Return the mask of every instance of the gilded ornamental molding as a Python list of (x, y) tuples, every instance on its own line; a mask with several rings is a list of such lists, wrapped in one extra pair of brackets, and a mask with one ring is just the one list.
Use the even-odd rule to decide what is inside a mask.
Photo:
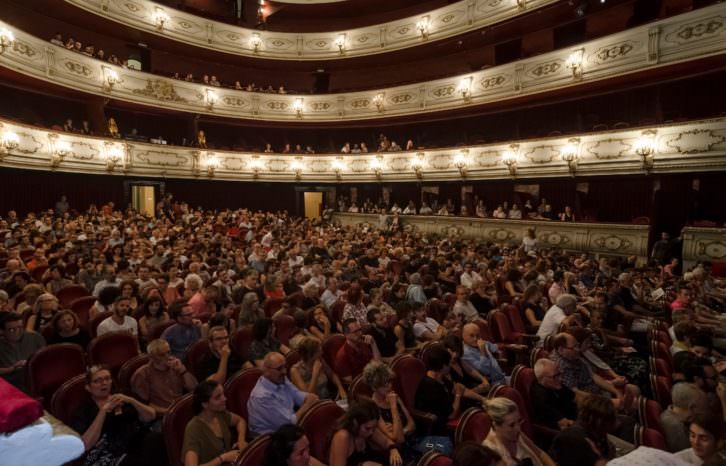
[[(242, 56), (282, 60), (329, 60), (378, 54), (406, 48), (458, 35), (507, 20), (541, 7), (556, 3), (560, 0), (462, 0), (424, 14), (394, 21), (350, 30), (330, 32), (292, 33), (275, 32), (244, 28), (210, 20), (174, 9), (148, 0), (64, 0), (68, 3), (118, 23), (191, 45)], [(295, 3), (310, 3), (310, 0), (299, 0)]]
[(0, 55), (0, 65), (23, 74), (66, 87), (115, 99), (168, 109), (233, 118), (275, 121), (317, 122), (354, 121), (459, 109), (470, 106), (547, 92), (702, 58), (726, 53), (726, 3), (720, 3), (658, 22), (581, 44), (575, 49), (564, 49), (469, 74), (392, 88), (337, 94), (303, 95), (256, 93), (190, 83), (114, 66), (52, 44), (8, 26), (16, 38)]
[(528, 178), (635, 174), (722, 171), (726, 168), (726, 117), (671, 125), (475, 146), (392, 153), (291, 155), (207, 150), (68, 134), (0, 120), (0, 166), (18, 168), (152, 177), (203, 178), (238, 181), (327, 182), (388, 182)]
[(685, 267), (691, 267), (698, 261), (722, 262), (726, 261), (726, 228), (706, 227), (685, 227), (681, 233), (683, 245), (683, 258)]

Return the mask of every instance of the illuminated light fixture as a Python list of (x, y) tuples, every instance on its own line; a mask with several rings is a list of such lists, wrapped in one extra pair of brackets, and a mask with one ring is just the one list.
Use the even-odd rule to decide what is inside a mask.
[(455, 155), (454, 160), (454, 165), (458, 168), (460, 173), (462, 177), (465, 177), (468, 166), (469, 165), (468, 156), (469, 155), (468, 150), (465, 149)]
[(49, 137), (51, 141), (51, 145), (52, 149), (51, 154), (50, 164), (52, 168), (56, 168), (64, 159), (68, 155), (71, 153), (71, 145), (66, 141), (62, 140), (58, 140), (59, 136), (56, 134), (50, 134)]
[(250, 39), (249, 40), (250, 47), (252, 47), (254, 52), (256, 53), (260, 50), (259, 49), (262, 44), (262, 39), (259, 33), (253, 33)]
[(372, 98), (373, 102), (376, 106), (378, 112), (381, 113), (385, 110), (384, 106), (384, 102), (385, 94), (383, 93), (378, 93)]
[(383, 163), (382, 156), (377, 156), (373, 159), (371, 159), (370, 164), (370, 168), (375, 174), (377, 179), (380, 180), (382, 179)]
[(430, 21), (428, 16), (423, 16), (416, 24), (416, 28), (420, 33), (423, 40), (428, 39), (430, 25)]
[(106, 92), (110, 92), (116, 84), (120, 83), (121, 79), (116, 71), (110, 68), (104, 66), (102, 67), (103, 73), (103, 87)]
[(256, 179), (259, 177), (259, 173), (262, 169), (264, 167), (263, 163), (260, 159), (259, 156), (253, 156), (251, 161), (250, 163), (250, 167), (253, 172), (253, 178)]
[(304, 109), (304, 99), (302, 98), (296, 98), (292, 104), (292, 108), (296, 113), (297, 118), (302, 118), (302, 113)]
[(579, 146), (580, 142), (579, 138), (571, 138), (568, 142), (563, 148), (561, 152), (561, 156), (563, 161), (567, 163), (570, 174), (574, 177), (576, 174), (577, 166), (579, 159)]
[(0, 54), (4, 53), (6, 49), (12, 46), (15, 41), (14, 34), (9, 30), (4, 28), (0, 28)]
[(345, 51), (346, 38), (346, 34), (339, 34), (334, 41), (334, 45), (338, 47), (339, 51), (340, 54), (343, 55)]
[(160, 8), (156, 8), (154, 13), (152, 15), (152, 19), (156, 27), (156, 29), (160, 31), (163, 30), (164, 26), (170, 19), (169, 15)]
[(208, 154), (206, 158), (206, 165), (207, 173), (209, 177), (213, 177), (217, 168), (219, 167), (219, 160), (216, 156)]
[(570, 68), (572, 73), (573, 79), (581, 79), (583, 75), (584, 67), (584, 49), (578, 49), (570, 54), (568, 58), (565, 63), (566, 67)]
[(515, 144), (510, 145), (510, 149), (505, 151), (502, 156), (502, 161), (507, 167), (511, 176), (516, 177), (517, 168), (518, 160), (518, 155), (519, 145)]
[(462, 78), (459, 82), (457, 88), (457, 92), (459, 92), (465, 101), (469, 101), (471, 98), (471, 87), (473, 79), (470, 75), (470, 77)]
[(214, 105), (217, 101), (218, 100), (218, 96), (216, 92), (211, 89), (206, 89), (205, 92), (205, 100), (206, 106), (208, 110), (213, 110)]
[(635, 145), (635, 153), (641, 157), (642, 167), (648, 174), (654, 165), (654, 157), (656, 146), (655, 136), (656, 132), (652, 130), (648, 130), (643, 132), (641, 136), (637, 141)]
[(425, 152), (418, 152), (415, 156), (412, 162), (412, 167), (418, 179), (423, 179), (423, 174), (422, 170), (425, 165)]
[(296, 157), (292, 162), (290, 166), (291, 170), (295, 173), (295, 179), (299, 181), (301, 178), (303, 167), (302, 158), (300, 157)]
[(342, 157), (337, 157), (332, 163), (332, 168), (335, 173), (338, 180), (341, 180), (342, 176), (342, 172), (345, 170), (346, 166), (344, 162)]
[(116, 144), (107, 142), (105, 145), (105, 154), (107, 169), (109, 171), (113, 171), (117, 165), (123, 161), (124, 153), (123, 149)]
[(15, 132), (9, 131), (4, 131), (0, 140), (0, 154), (4, 155), (8, 154), (19, 146), (19, 136)]

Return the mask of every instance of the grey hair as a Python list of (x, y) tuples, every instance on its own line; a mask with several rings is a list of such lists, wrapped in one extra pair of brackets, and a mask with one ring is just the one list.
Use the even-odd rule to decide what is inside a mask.
[(372, 361), (366, 365), (362, 373), (363, 380), (372, 390), (376, 390), (386, 385), (393, 377), (393, 373), (386, 363), (379, 361)]
[(418, 285), (421, 284), (421, 275), (418, 273), (414, 273), (409, 276), (409, 280), (410, 284), (414, 284)]
[(484, 404), (485, 410), (495, 424), (502, 424), (506, 416), (519, 410), (516, 403), (508, 398), (500, 397), (496, 397), (486, 401)]
[(544, 358), (537, 360), (534, 366), (534, 373), (536, 378), (539, 383), (542, 379), (544, 377), (544, 373), (546, 369), (552, 367), (556, 364), (554, 361)]
[(568, 294), (562, 294), (557, 297), (556, 304), (559, 308), (564, 309), (571, 306), (576, 306), (577, 301), (575, 296)]
[(673, 386), (671, 395), (673, 405), (682, 409), (688, 409), (697, 404), (698, 400), (705, 396), (704, 392), (693, 383), (679, 383)]

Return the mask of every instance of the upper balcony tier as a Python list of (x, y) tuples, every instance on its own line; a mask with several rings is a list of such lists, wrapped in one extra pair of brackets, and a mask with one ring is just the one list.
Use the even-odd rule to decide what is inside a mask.
[(463, 0), (423, 14), (386, 23), (353, 29), (330, 32), (288, 33), (244, 28), (202, 18), (198, 16), (172, 9), (148, 0), (111, 1), (107, 0), (65, 0), (65, 2), (126, 26), (187, 44), (239, 56), (280, 60), (334, 60), (386, 53), (457, 36), (524, 15), (537, 9), (560, 2), (562, 0)]
[(0, 58), (0, 65), (15, 76), (26, 76), (85, 93), (90, 93), (121, 101), (172, 110), (232, 118), (296, 122), (336, 122), (418, 116), (423, 113), (450, 111), (466, 112), (485, 104), (497, 104), (530, 96), (572, 92), (589, 85), (610, 86), (616, 82), (621, 83), (632, 75), (654, 74), (681, 66), (708, 68), (720, 63), (726, 58), (726, 29), (723, 18), (726, 13), (726, 4), (722, 3), (581, 44), (576, 48), (568, 48), (469, 74), (405, 86), (359, 92), (315, 95), (265, 94), (217, 88), (165, 78), (112, 65), (49, 43), (5, 24), (0, 26), (8, 31)]

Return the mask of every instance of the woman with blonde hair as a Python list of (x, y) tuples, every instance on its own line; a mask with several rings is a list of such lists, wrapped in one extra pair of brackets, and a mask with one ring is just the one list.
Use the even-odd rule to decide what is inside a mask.
[(392, 388), (392, 382), (394, 374), (387, 364), (381, 361), (372, 361), (365, 366), (362, 375), (363, 380), (372, 391), (372, 399), (379, 408), (380, 416), (377, 427), (392, 441), (400, 445), (406, 441), (406, 436), (414, 432), (416, 427), (413, 418), (403, 404), (400, 398)]
[(39, 333), (46, 327), (50, 325), (54, 317), (58, 310), (59, 304), (58, 299), (53, 295), (49, 293), (42, 293), (35, 301), (33, 305), (32, 315), (28, 319), (26, 326), (26, 331), (33, 331)]
[(507, 466), (516, 466), (527, 460), (531, 461), (532, 466), (555, 466), (554, 461), (543, 451), (536, 446), (521, 430), (522, 419), (517, 404), (508, 398), (498, 397), (487, 400), (484, 404), (485, 409), (492, 421), (492, 426), (490, 431), (483, 443), (483, 445), (492, 449), (501, 455), (503, 464)]
[(325, 362), (322, 356), (321, 344), (319, 340), (313, 337), (304, 337), (300, 342), (297, 348), (300, 357), (300, 361), (293, 365), (290, 370), (290, 379), (299, 390), (310, 393), (315, 393), (322, 399), (329, 399), (333, 398), (331, 391), (329, 386), (331, 382), (337, 387), (338, 395), (341, 399), (346, 397), (346, 392), (339, 378)]

